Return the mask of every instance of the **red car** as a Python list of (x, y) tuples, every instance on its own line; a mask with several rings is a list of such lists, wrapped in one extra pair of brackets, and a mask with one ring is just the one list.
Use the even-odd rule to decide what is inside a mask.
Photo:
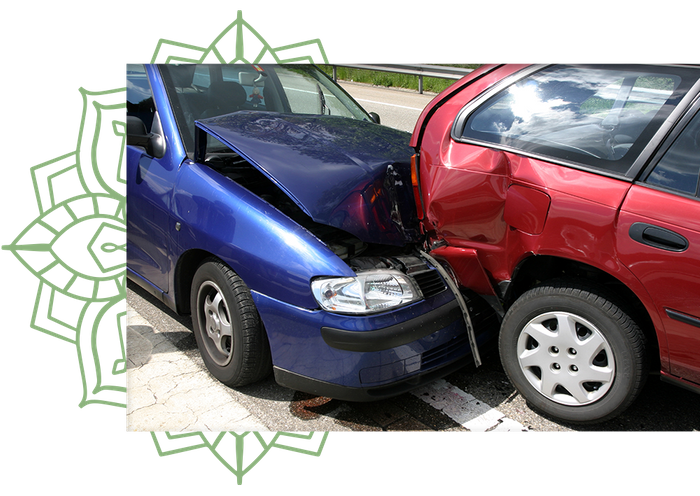
[(604, 421), (621, 413), (639, 395), (649, 371), (660, 371), (661, 378), (700, 392), (700, 67), (633, 65), (544, 66), (492, 65), (479, 68), (437, 96), (421, 114), (410, 142), (415, 149), (412, 174), (418, 211), (432, 256), (449, 266), (456, 282), (484, 297), (502, 317), (499, 340), (500, 357), (508, 377), (532, 407), (547, 415), (570, 423)]

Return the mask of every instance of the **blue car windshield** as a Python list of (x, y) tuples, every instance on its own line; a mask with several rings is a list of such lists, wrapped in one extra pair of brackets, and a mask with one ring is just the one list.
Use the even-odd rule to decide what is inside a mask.
[(188, 156), (194, 150), (194, 121), (240, 111), (260, 111), (290, 114), (327, 115), (370, 121), (370, 117), (347, 93), (315, 66), (309, 65), (244, 65), (240, 64), (218, 65), (169, 64), (159, 66)]

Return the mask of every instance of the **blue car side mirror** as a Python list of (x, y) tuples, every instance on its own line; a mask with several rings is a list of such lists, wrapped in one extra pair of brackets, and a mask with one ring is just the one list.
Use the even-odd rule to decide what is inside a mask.
[[(127, 116), (127, 145), (143, 147), (148, 154), (156, 158), (162, 158), (165, 154), (165, 141), (161, 134), (147, 132), (145, 124), (139, 117), (133, 116)], [(154, 126), (156, 123), (156, 119), (154, 119)]]

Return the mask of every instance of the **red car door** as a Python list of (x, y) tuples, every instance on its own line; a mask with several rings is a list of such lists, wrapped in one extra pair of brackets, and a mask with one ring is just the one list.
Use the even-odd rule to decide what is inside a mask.
[(700, 112), (689, 122), (670, 145), (666, 147), (643, 182), (633, 185), (621, 208), (617, 237), (621, 260), (642, 282), (653, 301), (667, 340), (660, 339), (662, 370), (684, 380), (700, 384), (700, 201), (698, 197), (700, 169)]

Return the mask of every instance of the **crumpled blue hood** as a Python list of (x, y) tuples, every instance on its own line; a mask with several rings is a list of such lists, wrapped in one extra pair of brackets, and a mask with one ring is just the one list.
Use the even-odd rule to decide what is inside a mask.
[(401, 245), (418, 240), (414, 228), (415, 208), (410, 181), (410, 158), (413, 152), (408, 145), (410, 134), (373, 123), (336, 116), (316, 116), (240, 111), (235, 113), (196, 122), (197, 127), (217, 138), (261, 171), (274, 182), (308, 215), (316, 222), (339, 228), (351, 233), (364, 241), (395, 245)]

